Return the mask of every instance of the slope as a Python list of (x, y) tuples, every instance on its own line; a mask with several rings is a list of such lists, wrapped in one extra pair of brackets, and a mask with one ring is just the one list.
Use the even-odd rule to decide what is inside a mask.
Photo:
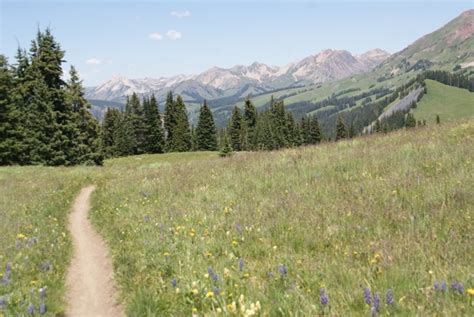
[(427, 92), (418, 104), (417, 108), (412, 110), (417, 120), (425, 120), (429, 123), (434, 123), (436, 119), (436, 115), (439, 115), (442, 122), (456, 120), (462, 118), (474, 116), (474, 94), (465, 89), (461, 89), (456, 87), (452, 87), (432, 80), (426, 80)]

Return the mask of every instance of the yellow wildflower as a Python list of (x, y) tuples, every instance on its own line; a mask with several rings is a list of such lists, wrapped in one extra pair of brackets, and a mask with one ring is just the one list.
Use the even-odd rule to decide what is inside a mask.
[(18, 240), (19, 239), (26, 239), (26, 236), (24, 234), (20, 233), (17, 235)]
[(227, 305), (227, 310), (232, 313), (236, 312), (236, 304), (234, 300), (232, 303)]
[(467, 294), (471, 296), (474, 296), (474, 288), (471, 288), (467, 289)]
[(191, 289), (193, 290), (191, 291), (193, 295), (197, 295), (199, 293), (197, 289), (193, 288), (195, 289)]
[(214, 297), (214, 293), (212, 291), (208, 291), (206, 295), (206, 298), (210, 298)]

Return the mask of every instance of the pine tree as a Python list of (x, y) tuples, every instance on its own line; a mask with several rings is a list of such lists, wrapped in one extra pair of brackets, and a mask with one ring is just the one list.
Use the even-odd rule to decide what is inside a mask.
[(240, 151), (242, 150), (241, 143), (241, 139), (242, 119), (239, 107), (234, 107), (230, 121), (229, 128), (229, 132), (230, 144), (233, 150), (236, 151)]
[(316, 116), (314, 116), (310, 119), (309, 124), (309, 143), (312, 144), (316, 144), (320, 142), (321, 140), (321, 133), (319, 124), (318, 120)]
[(144, 148), (147, 153), (164, 153), (164, 135), (160, 113), (159, 114), (158, 105), (155, 97), (153, 93), (150, 99), (144, 99), (143, 102), (144, 119), (145, 127), (145, 144)]
[[(133, 136), (134, 140), (133, 145), (133, 154), (140, 154), (145, 153), (146, 149), (146, 128), (142, 105), (139, 98), (134, 92), (130, 98), (129, 105), (131, 111), (127, 117), (130, 123), (133, 128)], [(143, 101), (148, 103), (148, 98)]]
[(217, 138), (216, 129), (212, 113), (208, 106), (206, 101), (204, 99), (204, 103), (200, 110), (199, 118), (197, 127), (195, 132), (196, 136), (197, 150), (205, 150), (213, 151), (217, 150)]
[(336, 121), (336, 141), (343, 139), (347, 137), (347, 132), (345, 124), (341, 116), (338, 116), (337, 120)]
[(16, 162), (18, 147), (14, 134), (11, 133), (17, 129), (17, 123), (14, 117), (15, 115), (15, 105), (12, 96), (14, 86), (13, 79), (13, 75), (10, 71), (6, 57), (0, 54), (0, 165), (12, 164)]
[(409, 128), (416, 127), (416, 121), (412, 113), (410, 112), (409, 112), (406, 117), (405, 122), (405, 127)]
[(176, 109), (173, 95), (171, 91), (167, 93), (164, 115), (164, 126), (165, 130), (166, 148), (168, 152), (170, 150), (173, 138), (173, 129), (176, 124)]
[(119, 110), (114, 108), (107, 108), (104, 118), (102, 122), (101, 137), (101, 142), (102, 152), (105, 157), (113, 157), (117, 155), (116, 142), (117, 144), (116, 136), (116, 132), (119, 128), (119, 124), (121, 121), (121, 114)]
[(69, 160), (69, 164), (92, 164), (101, 165), (103, 161), (103, 156), (100, 151), (99, 132), (99, 126), (97, 121), (92, 115), (89, 110), (91, 106), (84, 96), (84, 91), (82, 85), (82, 81), (79, 80), (78, 74), (74, 67), (71, 65), (70, 76), (66, 91), (67, 100), (70, 104), (73, 112), (72, 118), (75, 126), (71, 127), (71, 133), (75, 140), (73, 140), (74, 148), (72, 152), (74, 156)]
[(251, 101), (248, 96), (245, 101), (244, 109), (244, 113), (243, 117), (246, 128), (246, 142), (248, 146), (248, 149), (254, 150), (256, 147), (256, 138), (257, 116), (257, 110)]
[(178, 95), (174, 104), (174, 111), (171, 116), (168, 116), (171, 120), (169, 127), (170, 129), (168, 143), (168, 151), (173, 152), (183, 152), (191, 150), (191, 136), (189, 123), (186, 108), (181, 96)]

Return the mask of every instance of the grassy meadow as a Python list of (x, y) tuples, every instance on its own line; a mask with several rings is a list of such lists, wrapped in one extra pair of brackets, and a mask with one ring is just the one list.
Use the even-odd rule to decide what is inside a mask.
[(414, 115), (417, 120), (425, 120), (429, 123), (436, 123), (436, 115), (439, 115), (442, 122), (457, 120), (461, 118), (474, 117), (474, 94), (465, 89), (450, 86), (431, 80), (426, 80), (427, 93), (418, 104), (417, 108), (413, 110)]
[[(74, 197), (82, 186), (92, 183), (98, 184), (93, 194), (91, 217), (93, 224), (109, 244), (121, 298), (129, 316), (212, 316), (216, 315), (261, 316), (370, 315), (375, 293), (380, 296), (380, 315), (412, 316), (416, 315), (465, 316), (474, 314), (474, 299), (468, 293), (474, 286), (472, 242), (474, 238), (474, 119), (465, 121), (365, 137), (337, 143), (271, 152), (239, 153), (224, 159), (212, 152), (148, 155), (108, 160), (103, 168), (87, 167), (68, 168), (14, 167), (0, 168), (0, 222), (2, 237), (0, 248), (0, 271), (9, 263), (12, 267), (9, 284), (0, 284), (0, 299), (4, 300), (0, 313), (6, 316), (26, 314), (29, 301), (39, 303), (38, 288), (47, 286), (47, 315), (61, 315), (64, 311), (64, 274), (72, 251), (65, 221)], [(364, 302), (364, 288), (371, 290), (371, 305)], [(386, 293), (393, 292), (393, 303), (387, 304)], [(49, 271), (41, 269), (44, 262), (50, 263)], [(440, 290), (433, 289), (436, 281)]]

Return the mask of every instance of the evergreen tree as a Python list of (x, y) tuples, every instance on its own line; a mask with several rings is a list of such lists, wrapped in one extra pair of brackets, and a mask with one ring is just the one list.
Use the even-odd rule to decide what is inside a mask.
[(116, 132), (119, 128), (119, 124), (121, 121), (121, 112), (117, 109), (111, 108), (107, 108), (104, 118), (102, 122), (101, 137), (101, 144), (103, 155), (106, 157), (113, 157), (117, 155), (116, 143), (117, 143), (116, 137), (117, 133)]
[(15, 115), (15, 105), (12, 96), (14, 84), (13, 81), (13, 75), (9, 69), (7, 60), (5, 56), (0, 55), (0, 165), (11, 164), (17, 162), (17, 152), (19, 151), (17, 141), (13, 132), (17, 129), (17, 123), (14, 117)]
[(319, 124), (318, 120), (316, 116), (313, 116), (309, 121), (309, 143), (312, 144), (316, 144), (320, 142), (321, 140), (321, 133)]
[(170, 129), (168, 143), (168, 151), (173, 152), (183, 152), (191, 150), (191, 137), (190, 128), (185, 105), (181, 97), (179, 94), (175, 101), (173, 106), (174, 110), (171, 116), (167, 117), (172, 120), (169, 124)]
[(69, 164), (84, 164), (82, 163), (101, 165), (103, 161), (103, 157), (100, 151), (99, 134), (100, 129), (97, 121), (92, 115), (89, 110), (90, 106), (89, 102), (85, 99), (82, 83), (79, 79), (78, 74), (74, 67), (71, 65), (70, 74), (70, 78), (66, 90), (67, 101), (70, 103), (73, 113), (72, 117), (75, 126), (71, 128), (72, 137), (74, 137), (73, 144), (74, 144), (73, 157), (69, 160)]
[(244, 121), (246, 128), (246, 141), (248, 148), (252, 150), (256, 148), (256, 138), (257, 116), (257, 110), (251, 101), (248, 96), (245, 101), (244, 110)]
[(234, 151), (242, 151), (241, 142), (242, 119), (240, 110), (238, 107), (234, 107), (230, 121), (229, 128), (230, 145)]
[(173, 136), (173, 129), (176, 125), (176, 109), (173, 95), (171, 91), (167, 93), (164, 115), (164, 125), (165, 131), (166, 147), (167, 151), (169, 151), (171, 147)]
[(145, 144), (144, 148), (147, 153), (164, 153), (164, 134), (160, 114), (158, 108), (158, 104), (153, 93), (149, 100), (144, 98), (143, 103), (144, 118), (145, 128), (144, 126), (145, 134)]
[[(134, 138), (133, 147), (133, 154), (141, 154), (146, 152), (146, 128), (142, 103), (141, 105), (140, 100), (136, 93), (133, 93), (129, 100), (129, 104), (130, 112), (126, 118), (129, 120), (133, 130), (132, 137)], [(148, 99), (144, 99), (144, 102), (148, 103)]]
[(131, 120), (130, 119), (131, 113), (127, 112), (127, 108), (129, 109), (131, 108), (126, 106), (126, 111), (119, 117), (118, 124), (118, 128), (115, 132), (114, 136), (115, 144), (115, 151), (118, 156), (126, 156), (134, 154), (135, 147), (135, 141), (136, 141), (134, 133), (134, 128)]
[(436, 115), (436, 124), (440, 124), (440, 116), (438, 115)]
[(217, 138), (216, 129), (212, 113), (208, 106), (205, 100), (204, 103), (200, 110), (200, 113), (197, 127), (195, 132), (196, 136), (197, 150), (207, 150), (212, 151), (217, 150)]
[(337, 120), (336, 121), (336, 141), (343, 139), (347, 137), (347, 132), (345, 124), (341, 116), (338, 116)]
[(409, 128), (416, 127), (416, 121), (412, 113), (410, 112), (408, 112), (408, 113), (405, 120), (405, 127)]

